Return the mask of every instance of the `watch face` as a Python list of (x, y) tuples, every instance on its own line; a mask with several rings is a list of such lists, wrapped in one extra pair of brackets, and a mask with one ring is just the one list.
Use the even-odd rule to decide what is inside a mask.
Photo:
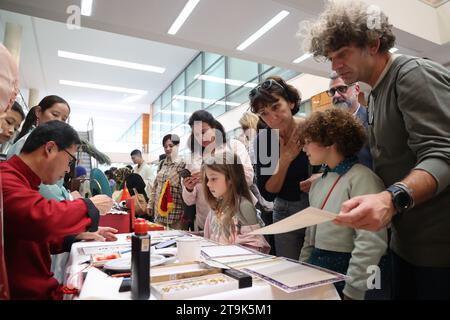
[(400, 191), (402, 192), (397, 193), (395, 197), (395, 204), (398, 210), (399, 209), (407, 209), (409, 205), (410, 201), (409, 196), (405, 191)]

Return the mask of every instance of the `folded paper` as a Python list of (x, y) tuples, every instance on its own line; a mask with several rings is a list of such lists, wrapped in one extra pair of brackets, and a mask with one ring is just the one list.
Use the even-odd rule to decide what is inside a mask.
[(249, 234), (277, 234), (284, 233), (303, 228), (334, 220), (338, 216), (336, 214), (311, 207), (309, 207), (301, 211), (282, 220), (272, 224), (268, 226), (254, 231)]

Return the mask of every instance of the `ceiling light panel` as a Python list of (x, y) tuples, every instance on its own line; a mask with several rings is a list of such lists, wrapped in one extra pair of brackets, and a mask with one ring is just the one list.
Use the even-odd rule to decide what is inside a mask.
[(93, 0), (82, 0), (81, 3), (81, 14), (84, 16), (91, 16), (92, 12)]
[(314, 55), (311, 53), (305, 53), (305, 54), (294, 60), (293, 63), (297, 64), (302, 62), (312, 57)]
[(267, 23), (247, 39), (239, 45), (236, 49), (240, 51), (244, 50), (263, 35), (273, 28), (275, 26), (285, 18), (289, 15), (289, 11), (283, 10), (274, 17)]
[(60, 50), (58, 50), (58, 56), (64, 58), (88, 62), (101, 64), (119, 67), (137, 70), (144, 71), (159, 73), (164, 73), (166, 69), (165, 68), (149, 65), (141, 64), (119, 60), (111, 59), (95, 56), (87, 55), (71, 52)]
[(201, 0), (189, 0), (172, 25), (167, 33), (172, 35), (176, 34), (181, 27), (187, 19), (199, 2)]
[(96, 84), (83, 82), (79, 82), (66, 80), (60, 80), (59, 83), (63, 85), (73, 86), (78, 87), (93, 89), (108, 91), (126, 93), (140, 95), (144, 95), (148, 93), (148, 91), (143, 90), (133, 89), (121, 87), (112, 86)]

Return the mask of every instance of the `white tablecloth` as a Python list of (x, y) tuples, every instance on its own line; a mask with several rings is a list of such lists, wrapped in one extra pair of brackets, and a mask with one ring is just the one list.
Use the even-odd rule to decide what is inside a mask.
[[(73, 244), (68, 263), (66, 267), (65, 284), (79, 286), (81, 290), (78, 299), (120, 299), (126, 300), (131, 299), (131, 292), (126, 292), (120, 293), (119, 288), (123, 278), (114, 278), (107, 275), (95, 268), (89, 267), (87, 263), (82, 263), (88, 261), (90, 256), (81, 254), (79, 249), (98, 246), (113, 246), (130, 245), (130, 241), (126, 240), (126, 234), (120, 234), (117, 241), (111, 242), (81, 242)], [(253, 287), (192, 298), (203, 300), (305, 300), (335, 300), (340, 298), (333, 284), (328, 284), (314, 288), (307, 289), (292, 293), (287, 293), (259, 279), (253, 279)], [(83, 283), (82, 281), (82, 273), (88, 272)], [(155, 301), (155, 297), (151, 294), (150, 299)], [(72, 298), (67, 295), (66, 299)]]

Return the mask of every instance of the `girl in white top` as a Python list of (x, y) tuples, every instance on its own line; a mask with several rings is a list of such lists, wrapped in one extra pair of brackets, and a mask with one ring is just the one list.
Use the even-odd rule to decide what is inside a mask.
[[(212, 114), (204, 110), (198, 110), (192, 114), (189, 120), (189, 124), (192, 130), (188, 143), (191, 150), (191, 156), (186, 159), (186, 168), (191, 172), (191, 176), (183, 179), (183, 192), (182, 194), (184, 202), (188, 205), (196, 204), (196, 215), (194, 225), (196, 231), (202, 231), (204, 228), (205, 221), (210, 209), (203, 192), (201, 185), (200, 169), (204, 158), (219, 152), (227, 152), (234, 153), (239, 157), (244, 169), (245, 181), (249, 187), (253, 182), (254, 173), (250, 157), (244, 145), (239, 141), (232, 139), (226, 142), (225, 131), (222, 125), (214, 118)], [(255, 202), (254, 196), (251, 202)]]

